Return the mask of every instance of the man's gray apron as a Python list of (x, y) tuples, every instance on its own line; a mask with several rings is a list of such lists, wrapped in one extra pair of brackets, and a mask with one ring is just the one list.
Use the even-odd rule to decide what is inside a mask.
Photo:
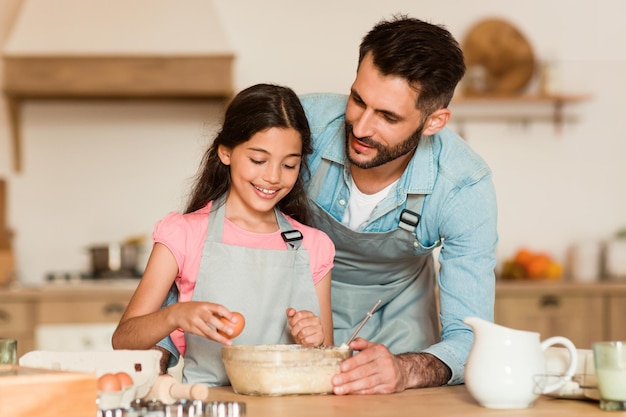
[(423, 248), (417, 243), (416, 232), (419, 217), (414, 215), (420, 213), (424, 195), (408, 196), (407, 207), (410, 224), (399, 222), (399, 228), (386, 232), (376, 233), (355, 231), (336, 220), (314, 201), (319, 194), (330, 162), (323, 159), (321, 165), (312, 178), (307, 193), (312, 203), (313, 225), (327, 233), (335, 245), (336, 254), (332, 277), (332, 300), (335, 343), (340, 344), (347, 340), (378, 299), (382, 300), (381, 305), (359, 333), (360, 337), (386, 345), (392, 353), (416, 352), (439, 341), (439, 330), (434, 289), (435, 285), (435, 275), (431, 248)]
[[(289, 250), (269, 250), (222, 244), (225, 205), (222, 198), (214, 201), (209, 218), (208, 228), (197, 280), (191, 301), (208, 301), (221, 304), (230, 310), (242, 313), (246, 321), (243, 332), (233, 340), (233, 345), (295, 343), (290, 333), (286, 316), (286, 308), (292, 307), (298, 310), (309, 310), (319, 316), (319, 304), (310, 269), (308, 251), (299, 248), (302, 235), (292, 227), (279, 210), (275, 209), (277, 220)], [(186, 351), (184, 356), (183, 383), (203, 383), (216, 386), (229, 384), (221, 358), (221, 344), (203, 337), (185, 333)], [(290, 239), (296, 233), (300, 238)]]

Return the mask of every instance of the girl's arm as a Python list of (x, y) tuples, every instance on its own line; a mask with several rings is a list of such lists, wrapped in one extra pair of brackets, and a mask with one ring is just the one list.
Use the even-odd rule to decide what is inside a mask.
[(329, 271), (324, 277), (324, 278), (317, 283), (315, 287), (320, 307), (320, 317), (323, 329), (324, 337), (323, 345), (328, 346), (334, 346), (334, 340), (331, 298), (331, 272)]
[(112, 342), (114, 349), (150, 349), (159, 341), (176, 329), (181, 328), (187, 332), (210, 338), (220, 343), (231, 344), (230, 340), (217, 333), (216, 329), (228, 330), (226, 325), (218, 319), (221, 317), (232, 318), (232, 314), (224, 307), (217, 304), (205, 302), (178, 302), (162, 309), (161, 306), (178, 272), (178, 265), (173, 255), (165, 245), (156, 242), (153, 248), (144, 274), (123, 315), (113, 335)]

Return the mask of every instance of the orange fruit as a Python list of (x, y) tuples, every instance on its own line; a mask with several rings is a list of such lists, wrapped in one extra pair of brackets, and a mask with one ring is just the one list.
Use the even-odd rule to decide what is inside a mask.
[(526, 271), (529, 278), (536, 279), (545, 278), (548, 272), (548, 268), (551, 262), (550, 256), (543, 254), (538, 254), (533, 256), (531, 260), (526, 265)]
[(524, 267), (525, 268), (532, 260), (534, 256), (532, 252), (528, 249), (522, 248), (517, 251), (514, 257), (514, 259), (515, 263)]
[(562, 265), (556, 262), (551, 262), (548, 266), (546, 276), (546, 278), (554, 280), (557, 280), (561, 278), (562, 272)]

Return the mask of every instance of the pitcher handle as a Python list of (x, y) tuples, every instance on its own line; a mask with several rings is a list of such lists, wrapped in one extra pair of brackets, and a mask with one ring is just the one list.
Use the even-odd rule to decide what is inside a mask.
[(565, 385), (574, 375), (577, 368), (577, 351), (575, 345), (567, 338), (560, 336), (555, 336), (544, 340), (540, 345), (543, 352), (549, 347), (553, 345), (560, 344), (567, 348), (569, 355), (569, 365), (565, 373), (555, 382), (544, 387), (541, 394), (546, 394), (554, 391)]

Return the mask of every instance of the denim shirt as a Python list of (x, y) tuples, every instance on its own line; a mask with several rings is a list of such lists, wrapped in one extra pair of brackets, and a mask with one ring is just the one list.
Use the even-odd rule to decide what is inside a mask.
[[(440, 245), (438, 281), (441, 333), (441, 341), (421, 351), (435, 355), (451, 369), (452, 376), (448, 384), (458, 384), (464, 381), (464, 368), (473, 340), (471, 329), (462, 322), (465, 317), (474, 316), (493, 321), (495, 286), (496, 245), (498, 240), (496, 199), (490, 170), (486, 163), (457, 135), (447, 128), (431, 136), (423, 136), (414, 155), (393, 191), (376, 206), (370, 218), (359, 230), (365, 232), (386, 232), (397, 228), (400, 214), (406, 205), (408, 194), (424, 194), (420, 223), (415, 232), (414, 252), (418, 255), (431, 253)], [(318, 204), (338, 221), (342, 221), (350, 196), (350, 175), (345, 156), (345, 112), (347, 96), (335, 94), (309, 94), (300, 97), (311, 128), (314, 152), (307, 161), (312, 174), (316, 172), (322, 159), (331, 161), (320, 193), (313, 197)], [(333, 312), (341, 315), (341, 305), (333, 305)]]

